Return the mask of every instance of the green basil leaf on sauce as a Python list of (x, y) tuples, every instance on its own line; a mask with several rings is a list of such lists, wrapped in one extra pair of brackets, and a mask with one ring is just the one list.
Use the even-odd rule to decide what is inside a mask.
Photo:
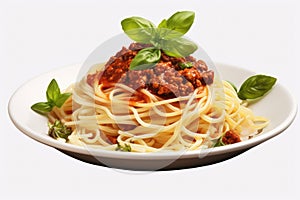
[(170, 17), (169, 19), (165, 20), (165, 19), (159, 24), (158, 28), (163, 30), (161, 30), (159, 31), (162, 39), (172, 39), (180, 37), (184, 35), (189, 30), (192, 25), (194, 21), (195, 15), (195, 13), (191, 11), (180, 11), (182, 12), (177, 12)]
[(166, 40), (162, 43), (162, 48), (165, 53), (169, 56), (176, 57), (184, 57), (189, 55), (193, 53), (198, 49), (197, 45), (193, 42), (187, 39), (183, 38), (174, 38), (176, 39)]
[(255, 99), (261, 97), (269, 91), (273, 86), (276, 82), (276, 78), (270, 76), (262, 75), (256, 75), (248, 78), (242, 85), (238, 93), (238, 97), (242, 100), (251, 99)]
[(181, 62), (183, 63), (179, 63), (179, 65), (181, 69), (190, 68), (194, 66), (195, 65), (191, 62)]
[(127, 35), (129, 37), (133, 40), (137, 42), (144, 43), (150, 43), (151, 39), (155, 36), (156, 30), (155, 31), (156, 28), (154, 24), (150, 21), (141, 17), (129, 17), (131, 18), (127, 18), (121, 21), (121, 25), (123, 30)]
[(155, 66), (159, 61), (161, 57), (161, 52), (159, 49), (153, 48), (147, 48), (140, 50), (138, 53), (131, 62), (130, 66), (130, 70), (141, 70), (150, 68)]

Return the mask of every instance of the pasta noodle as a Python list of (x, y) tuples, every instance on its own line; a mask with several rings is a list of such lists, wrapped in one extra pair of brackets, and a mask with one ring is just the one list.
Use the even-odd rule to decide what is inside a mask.
[(262, 129), (267, 126), (268, 122), (266, 118), (255, 116), (251, 110), (240, 103), (242, 103), (233, 87), (226, 81), (216, 81), (210, 86), (207, 85), (196, 89), (190, 95), (177, 97), (168, 99), (164, 99), (153, 94), (146, 89), (142, 89), (137, 91), (123, 84), (117, 83), (112, 87), (106, 87), (95, 80), (92, 86), (88, 84), (87, 76), (79, 82), (69, 87), (67, 91), (72, 92), (72, 98), (69, 98), (61, 108), (54, 108), (49, 116), (49, 120), (53, 122), (56, 119), (60, 119), (67, 126), (73, 127), (73, 132), (69, 137), (69, 143), (73, 144), (110, 150), (115, 150), (118, 144), (123, 146), (128, 144), (133, 152), (148, 152), (169, 151), (194, 150), (213, 147), (215, 141), (228, 131), (235, 130), (239, 135), (242, 141), (254, 136)]

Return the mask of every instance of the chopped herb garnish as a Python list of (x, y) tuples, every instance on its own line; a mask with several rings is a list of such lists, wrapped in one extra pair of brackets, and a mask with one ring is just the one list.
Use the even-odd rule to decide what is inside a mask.
[(45, 115), (52, 111), (53, 107), (57, 107), (60, 108), (71, 95), (71, 93), (61, 93), (60, 89), (55, 79), (52, 79), (52, 80), (48, 86), (46, 93), (47, 101), (48, 102), (39, 102), (31, 106), (31, 109), (36, 112), (42, 115)]
[(65, 125), (59, 120), (55, 120), (55, 121), (52, 125), (49, 121), (48, 125), (49, 129), (48, 131), (48, 135), (56, 139), (58, 138), (62, 138), (67, 140), (68, 142), (68, 136), (71, 135), (72, 131), (72, 128)]
[(223, 138), (223, 136), (221, 136), (217, 141), (213, 147), (225, 146), (227, 144), (224, 144), (222, 140)]
[(193, 63), (191, 62), (182, 62), (184, 63), (179, 63), (179, 65), (181, 68), (182, 69), (189, 68), (193, 67)]
[(238, 133), (232, 130), (228, 130), (230, 131), (225, 132), (217, 141), (214, 146), (215, 147), (222, 146), (230, 144), (235, 144), (233, 143), (241, 142), (241, 141), (240, 137)]
[(161, 51), (157, 49), (153, 48), (146, 48), (139, 51), (139, 52), (132, 61), (130, 65), (130, 69), (137, 70), (139, 70), (151, 68), (155, 66), (155, 64), (159, 62), (161, 55)]
[(117, 151), (130, 152), (131, 152), (131, 148), (130, 145), (126, 144), (125, 143), (123, 147), (120, 143), (119, 145), (119, 142), (117, 142), (117, 146), (115, 150)]

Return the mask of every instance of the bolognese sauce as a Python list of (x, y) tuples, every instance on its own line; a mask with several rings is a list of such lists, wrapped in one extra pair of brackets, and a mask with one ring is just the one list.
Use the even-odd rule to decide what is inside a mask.
[[(203, 86), (213, 84), (214, 72), (208, 68), (204, 61), (195, 59), (194, 57), (190, 56), (178, 58), (169, 56), (162, 52), (161, 60), (153, 67), (149, 69), (137, 70), (130, 70), (130, 63), (140, 50), (150, 46), (145, 44), (133, 43), (127, 48), (123, 47), (115, 56), (112, 56), (106, 64), (104, 70), (88, 76), (87, 81), (91, 86), (95, 80), (107, 87), (109, 87), (117, 83), (121, 83), (130, 87), (136, 90), (143, 89), (147, 89), (153, 94), (165, 99), (181, 96), (186, 96), (193, 92), (196, 88), (200, 88)], [(185, 63), (189, 63), (191, 65), (185, 68), (181, 66)]]

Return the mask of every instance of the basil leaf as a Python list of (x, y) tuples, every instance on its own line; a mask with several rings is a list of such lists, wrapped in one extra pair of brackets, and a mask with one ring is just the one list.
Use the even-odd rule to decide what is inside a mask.
[(174, 57), (184, 57), (189, 55), (196, 51), (198, 47), (197, 46), (195, 43), (187, 39), (183, 38), (175, 38), (177, 39), (165, 40), (163, 41), (162, 46), (163, 51), (168, 55)]
[(158, 37), (161, 39), (167, 39), (166, 35), (167, 36), (172, 30), (168, 29), (167, 24), (167, 20), (165, 19), (163, 20), (162, 20), (158, 26), (157, 30), (158, 34)]
[(122, 28), (123, 30), (127, 35), (129, 37), (133, 40), (137, 42), (144, 43), (149, 43), (151, 40), (155, 35), (155, 25), (151, 22), (150, 21), (140, 17), (129, 17), (131, 18), (127, 18), (121, 21)]
[(159, 24), (159, 28), (162, 29), (167, 29), (171, 30), (169, 31), (164, 30), (160, 31), (161, 37), (164, 39), (171, 39), (180, 37), (184, 35), (189, 30), (192, 25), (194, 21), (195, 15), (195, 13), (190, 11), (180, 11), (182, 12), (177, 12), (170, 17), (169, 19), (165, 20), (164, 20)]
[(47, 88), (46, 94), (47, 98), (47, 102), (40, 102), (33, 105), (31, 107), (32, 110), (40, 114), (45, 115), (50, 112), (51, 112), (54, 106), (56, 106), (60, 108), (65, 102), (72, 94), (70, 93), (65, 93), (61, 94), (60, 89), (55, 79), (52, 79), (50, 83)]
[(270, 76), (262, 75), (256, 75), (248, 78), (242, 85), (238, 93), (238, 97), (242, 100), (251, 99), (255, 99), (261, 97), (265, 94), (272, 88), (276, 81), (276, 78)]
[(53, 78), (48, 86), (46, 93), (48, 103), (49, 102), (55, 102), (60, 95), (60, 89), (55, 79), (54, 80)]
[(167, 28), (167, 20), (165, 19), (163, 19), (158, 26), (158, 28), (162, 28), (163, 29)]
[(155, 66), (159, 61), (161, 56), (161, 52), (159, 49), (153, 48), (149, 47), (151, 48), (146, 48), (139, 51), (138, 53), (131, 62), (130, 65), (130, 70), (141, 70), (150, 68)]
[(31, 109), (36, 112), (42, 115), (45, 115), (51, 111), (53, 107), (54, 106), (50, 104), (52, 103), (46, 102), (40, 102), (38, 103), (37, 103), (31, 106)]
[(60, 95), (55, 102), (55, 105), (60, 108), (61, 108), (61, 107), (65, 102), (71, 95), (71, 93), (64, 93)]

